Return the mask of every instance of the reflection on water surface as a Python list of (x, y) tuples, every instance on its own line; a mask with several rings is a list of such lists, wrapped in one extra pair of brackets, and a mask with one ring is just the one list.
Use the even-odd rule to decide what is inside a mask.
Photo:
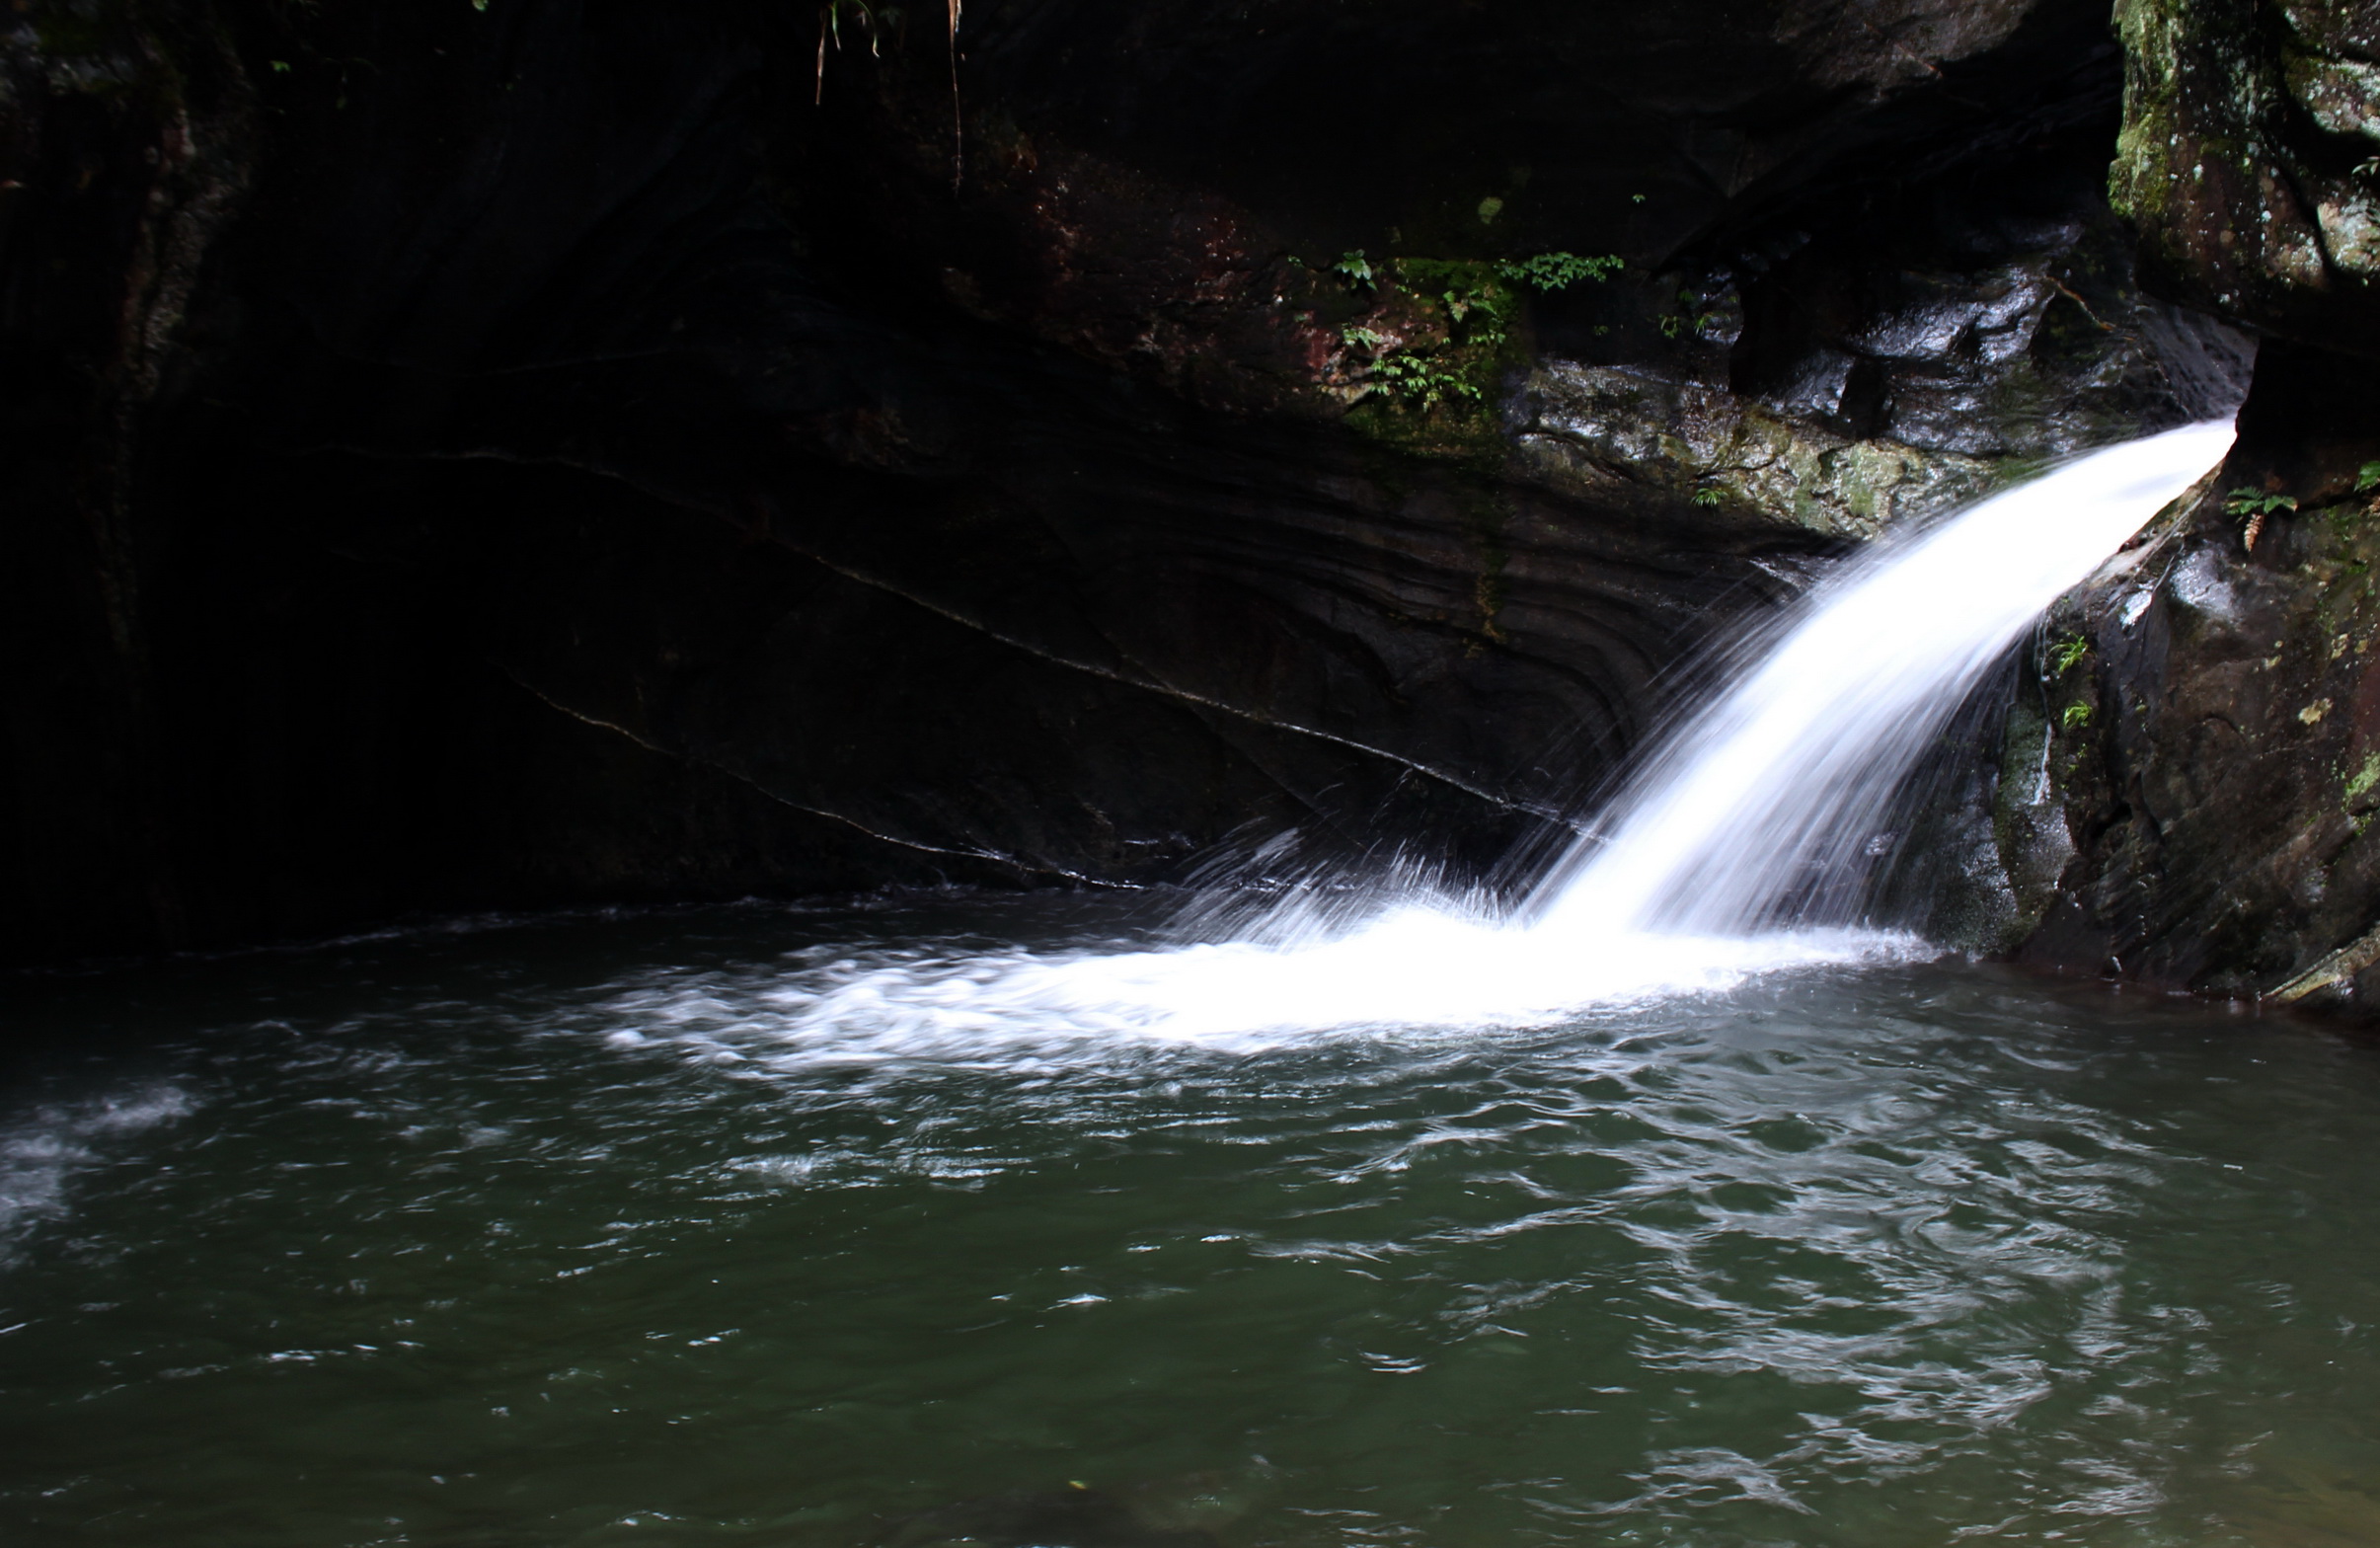
[(1893, 1545), (1981, 1542), (2302, 1548), (2380, 1542), (2380, 1191), (2369, 1184), (2380, 1051), (2308, 1028), (1946, 962), (1822, 966), (1522, 1024), (1207, 1039), (1021, 1026), (964, 1037), (897, 991), (873, 1023), (847, 996), (1149, 939), (1129, 901), (956, 896), (838, 911), (738, 910), (416, 936), (9, 989), (51, 1044), (14, 1076), (0, 1120), (0, 1396), (10, 1420), (0, 1524), (15, 1540), (192, 1545), (640, 1543), (1131, 1548), (1353, 1544)]

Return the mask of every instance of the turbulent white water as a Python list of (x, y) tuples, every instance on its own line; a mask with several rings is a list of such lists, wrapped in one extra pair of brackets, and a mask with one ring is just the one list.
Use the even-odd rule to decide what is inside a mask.
[(69, 1177), (98, 1161), (106, 1144), (187, 1116), (195, 1106), (190, 1094), (167, 1083), (149, 1081), (104, 1090), (76, 1101), (40, 1104), (21, 1113), (0, 1117), (0, 1261), (5, 1263), (15, 1231), (28, 1219), (45, 1216), (60, 1208)]
[[(1905, 777), (1977, 682), (2057, 595), (2077, 583), (2227, 452), (2231, 426), (2208, 423), (2098, 452), (1910, 537), (1878, 543), (1813, 589), (1786, 624), (1740, 646), (1720, 694), (1673, 729), (1528, 906), (1512, 919), (1448, 899), (1389, 899), (1357, 926), (1273, 919), (1257, 939), (1057, 958), (1027, 953), (840, 963), (796, 973), (773, 994), (765, 1024), (714, 1028), (733, 1043), (775, 1042), (777, 1059), (969, 1058), (1127, 1034), (1243, 1047), (1327, 1028), (1511, 1026), (1590, 1005), (1730, 986), (1760, 972), (1931, 954), (1909, 935), (1854, 927), (1858, 904), (1826, 882), (1859, 872)], [(712, 1025), (711, 1008), (691, 1003), (658, 1016)]]
[(1862, 851), (1887, 824), (1895, 792), (1976, 683), (2056, 596), (2080, 582), (2158, 511), (2223, 458), (2235, 435), (2230, 424), (2209, 422), (2101, 451), (1985, 501), (1911, 540), (1880, 543), (1812, 589), (1796, 622), (1776, 643), (1741, 652), (1721, 694), (1668, 736), (1541, 891), (1538, 928), (1574, 941), (1621, 930), (1737, 935), (1784, 920), (1814, 924), (1847, 907), (1840, 895), (1815, 918), (1793, 903), (1857, 869)]

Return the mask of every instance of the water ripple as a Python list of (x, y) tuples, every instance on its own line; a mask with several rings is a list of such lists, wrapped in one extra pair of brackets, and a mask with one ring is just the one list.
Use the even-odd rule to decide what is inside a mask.
[[(1210, 1495), (1220, 1548), (1325, 1548), (1362, 1541), (1899, 1548), (1911, 1542), (2069, 1541), (2094, 1548), (2379, 1541), (2380, 1206), (2342, 1162), (2380, 1111), (2380, 1071), (2366, 1050), (1951, 965), (1805, 967), (1467, 1031), (1413, 1024), (1237, 1035), (1042, 1025), (1043, 1001), (1001, 1001), (1018, 963), (1058, 964), (1147, 939), (1062, 929), (988, 952), (980, 933), (905, 928), (880, 913), (821, 943), (728, 931), (708, 956), (673, 940), (642, 955), (616, 931), (541, 960), (515, 931), (328, 963), (314, 989), (236, 964), (137, 1075), (93, 1063), (87, 1087), (45, 1092), (0, 1127), (32, 1200), (0, 1272), (0, 1398), (28, 1421), (1, 1482), (0, 1522), (29, 1541), (106, 1519), (114, 1540), (172, 1545), (607, 1540), (862, 1545), (880, 1520), (1077, 1482), (1144, 1504)], [(1024, 1002), (1021, 1028), (979, 1039), (947, 1016)], [(914, 978), (950, 1000), (930, 1015), (885, 986)]]

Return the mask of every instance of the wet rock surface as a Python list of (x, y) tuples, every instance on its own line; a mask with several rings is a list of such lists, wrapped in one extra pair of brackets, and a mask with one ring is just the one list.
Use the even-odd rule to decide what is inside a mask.
[(765, 6), (192, 7), (187, 35), (111, 2), (35, 0), (9, 34), (5, 320), (18, 523), (8, 587), (9, 951), (29, 959), (312, 932), (399, 911), (863, 888), (889, 881), (1147, 882), (1286, 829), (1344, 857), (1395, 840), (1475, 874), (1573, 811), (1642, 739), (1709, 633), (1791, 592), (1813, 559), (2070, 449), (2197, 416), (2238, 388), (2238, 339), (2138, 294), (2114, 250), (2100, 181), (2115, 126), (2117, 52), (2096, 5), (1536, 6), (1491, 20), (1430, 6), (970, 5), (958, 68), (928, 18), (819, 50), (818, 16)]
[[(2371, 581), (2380, 539), (2371, 479), (2357, 470), (2380, 446), (2352, 376), (2338, 358), (2268, 343), (2233, 458), (2138, 545), (2053, 614), (2006, 742), (2000, 809), (2002, 848), (2017, 861), (2023, 912), (2037, 922), (2019, 954), (2029, 962), (2226, 995), (2355, 1002), (2380, 989), (2366, 962), (2327, 962), (2370, 931), (2380, 899), (2380, 842), (2369, 833), (2380, 800), (2380, 593)], [(2301, 492), (2268, 496), (2258, 469)]]
[(2374, 459), (2380, 459), (2380, 399), (2371, 387), (2379, 348), (2363, 226), (2380, 148), (2365, 90), (2380, 59), (2368, 8), (2290, 3), (2202, 7), (2130, 0), (2117, 11), (2127, 49), (2125, 119), (2112, 181), (2117, 204), (2141, 227), (2143, 278), (2163, 293), (2265, 333), (2236, 450), (2195, 501), (2063, 608), (2035, 659), (2008, 734), (1999, 790), (2000, 847), (2018, 881), (2024, 959), (2173, 987), (2371, 1012), (2380, 883), (2369, 841), (2380, 684), (2371, 680)]
[(1861, 440), (1719, 388), (1629, 369), (1554, 361), (1530, 374), (1514, 404), (1515, 440), (1523, 465), (1550, 485), (1586, 495), (1622, 495), (1646, 488), (1710, 508), (1739, 511), (1756, 521), (1792, 523), (1835, 539), (1870, 539), (1903, 514), (1935, 512), (1988, 492), (1996, 482), (1993, 465), (1959, 453), (1928, 453), (1903, 442), (1880, 438)]
[(2125, 0), (2115, 11), (2126, 50), (2125, 120), (2111, 182), (2116, 206), (2142, 229), (2142, 257), (2155, 286), (2173, 297), (2320, 348), (2380, 350), (2380, 28), (2368, 6), (2316, 0), (2199, 5), (2174, 0)]

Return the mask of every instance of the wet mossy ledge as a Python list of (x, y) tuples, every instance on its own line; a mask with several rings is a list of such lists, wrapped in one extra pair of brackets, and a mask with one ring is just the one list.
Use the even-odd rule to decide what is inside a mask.
[(25, 962), (317, 934), (410, 911), (850, 890), (888, 884), (1132, 885), (1181, 879), (1288, 834), (1312, 860), (1400, 854), (1476, 878), (1558, 832), (1649, 734), (1713, 632), (1795, 593), (1819, 558), (2073, 451), (2222, 410), (2246, 380), (2242, 337), (2141, 288), (2107, 190), (2125, 65), (2096, 2), (1899, 0), (1879, 8), (1525, 1), (1495, 24), (1416, 0), (1278, 0), (1234, 12), (1178, 0), (982, 0), (966, 6), (955, 62), (940, 15), (871, 34), (778, 5), (34, 0), (8, 18), (0, 137), (10, 523), (0, 596), (10, 633), (6, 951)]

